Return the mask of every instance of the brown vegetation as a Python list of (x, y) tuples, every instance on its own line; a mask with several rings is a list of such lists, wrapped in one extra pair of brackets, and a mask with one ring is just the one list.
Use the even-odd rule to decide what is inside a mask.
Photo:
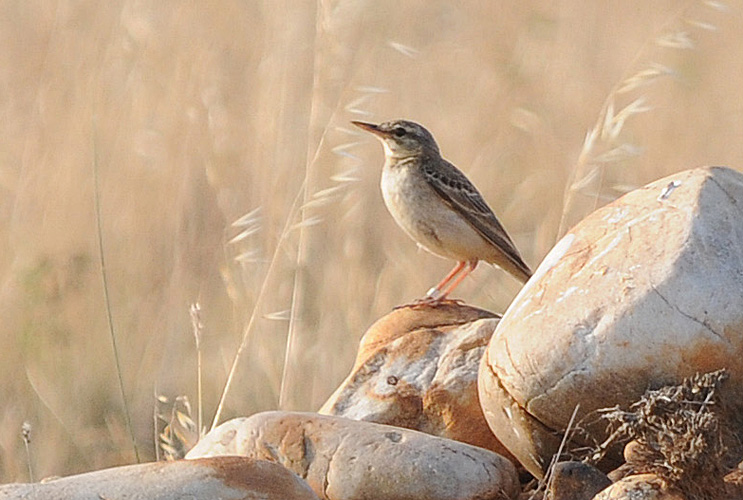
[(741, 420), (736, 411), (732, 411), (724, 405), (721, 392), (728, 377), (725, 369), (710, 373), (698, 374), (685, 380), (682, 384), (650, 390), (627, 410), (617, 408), (607, 411), (603, 416), (614, 430), (611, 440), (634, 440), (630, 449), (625, 450), (626, 466), (634, 473), (653, 473), (665, 481), (669, 486), (679, 489), (689, 500), (709, 500), (727, 497), (723, 477), (733, 469), (741, 459)]

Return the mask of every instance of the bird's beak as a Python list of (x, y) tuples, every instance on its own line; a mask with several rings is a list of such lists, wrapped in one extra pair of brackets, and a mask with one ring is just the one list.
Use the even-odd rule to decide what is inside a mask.
[(371, 133), (379, 137), (385, 137), (389, 135), (388, 133), (379, 129), (378, 125), (370, 123), (358, 121), (351, 121), (351, 123), (361, 129)]

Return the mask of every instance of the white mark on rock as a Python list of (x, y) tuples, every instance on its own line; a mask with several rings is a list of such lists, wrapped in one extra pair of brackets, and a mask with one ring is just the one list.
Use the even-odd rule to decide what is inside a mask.
[(626, 216), (627, 212), (626, 207), (617, 207), (616, 209), (605, 216), (604, 219), (610, 224), (614, 224), (619, 222)]
[(658, 201), (662, 201), (668, 198), (676, 188), (682, 185), (681, 181), (674, 180), (669, 183), (661, 192), (658, 198), (657, 197)]
[(613, 239), (604, 249), (593, 257), (583, 268), (588, 268), (614, 248), (617, 246), (622, 239), (623, 233), (619, 232)]
[(574, 292), (578, 290), (578, 287), (574, 286), (572, 286), (565, 290), (565, 291), (561, 292), (559, 297), (556, 301), (556, 303), (560, 303), (574, 293)]
[(575, 234), (569, 233), (562, 238), (547, 255), (537, 269), (534, 275), (530, 281), (535, 281), (540, 278), (556, 265), (559, 260), (569, 251), (575, 239)]
[(529, 296), (528, 294), (534, 283), (541, 279), (549, 270), (553, 268), (570, 249), (575, 239), (575, 234), (569, 233), (562, 238), (552, 249), (543, 260), (525, 286), (520, 291), (514, 299), (504, 315), (507, 316), (512, 308), (515, 310), (510, 314), (516, 314), (531, 302), (530, 298), (522, 301), (522, 297)]

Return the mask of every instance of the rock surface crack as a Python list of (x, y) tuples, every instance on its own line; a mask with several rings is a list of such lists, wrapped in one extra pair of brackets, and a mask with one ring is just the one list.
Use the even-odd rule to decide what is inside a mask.
[(332, 472), (333, 463), (337, 450), (343, 445), (343, 441), (345, 441), (345, 436), (333, 447), (333, 449), (328, 451), (326, 455), (327, 459), (327, 464), (322, 478), (323, 484), (322, 483), (323, 498), (331, 498), (328, 493), (330, 486), (330, 476)]
[(709, 177), (709, 180), (713, 182), (728, 198), (733, 206), (735, 206), (739, 211), (743, 211), (743, 209), (738, 203), (736, 197), (729, 193), (725, 188), (718, 180), (713, 177)]
[(723, 335), (716, 331), (708, 325), (705, 321), (701, 320), (694, 316), (683, 311), (676, 305), (672, 303), (653, 285), (651, 285), (652, 289), (658, 296), (667, 306), (681, 315), (686, 318), (704, 327), (708, 331), (716, 337), (728, 344), (731, 343)]

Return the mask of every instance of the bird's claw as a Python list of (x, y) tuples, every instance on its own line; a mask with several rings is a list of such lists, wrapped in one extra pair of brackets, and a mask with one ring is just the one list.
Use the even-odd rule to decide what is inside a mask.
[(445, 305), (464, 305), (465, 301), (458, 299), (450, 299), (443, 295), (439, 294), (433, 296), (429, 294), (410, 303), (394, 307), (393, 310), (404, 308), (412, 308), (435, 307)]

